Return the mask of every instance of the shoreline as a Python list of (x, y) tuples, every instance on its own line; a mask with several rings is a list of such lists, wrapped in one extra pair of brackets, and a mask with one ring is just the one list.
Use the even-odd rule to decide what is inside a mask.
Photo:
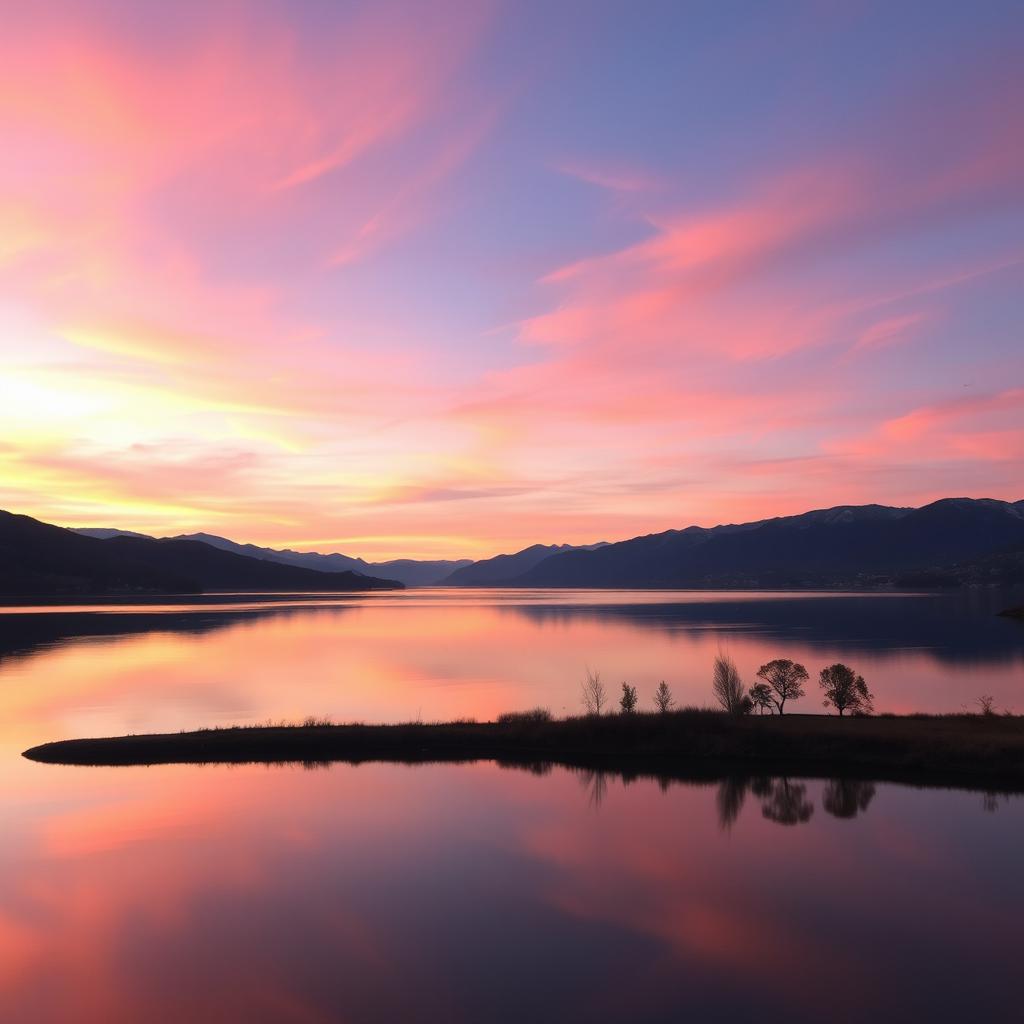
[(415, 723), (386, 725), (328, 724), (241, 726), (187, 732), (54, 741), (25, 750), (23, 757), (40, 763), (82, 766), (134, 766), (167, 764), (384, 762), (407, 763), (488, 761), (537, 769), (553, 765), (673, 778), (713, 779), (731, 775), (848, 776), (926, 786), (954, 786), (1024, 792), (1024, 716), (981, 715), (840, 717), (825, 715), (750, 716), (738, 718), (711, 710), (683, 710), (665, 714), (651, 713), (570, 718), (550, 721)]

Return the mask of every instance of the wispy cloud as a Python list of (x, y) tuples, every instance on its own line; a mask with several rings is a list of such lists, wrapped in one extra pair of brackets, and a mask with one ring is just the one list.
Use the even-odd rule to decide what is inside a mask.
[[(1009, 497), (1021, 477), (1019, 309), (1024, 75), (996, 37), (1011, 35), (971, 21), (972, 46), (906, 46), (898, 73), (879, 64), (877, 93), (838, 72), (816, 93), (797, 74), (769, 79), (757, 103), (726, 89), (699, 60), (658, 67), (654, 82), (608, 77), (647, 29), (627, 12), (571, 29), (574, 60), (561, 59), (569, 30), (533, 11), (451, 0), (431, 5), (389, 2), (375, 5), (197, 8), (186, 18), (156, 6), (124, 20), (75, 2), (12, 9), (0, 40), (0, 356), (0, 499), (49, 519), (173, 531), (205, 526), (280, 543), (373, 538), (364, 555), (489, 553), (537, 540), (614, 538), (695, 521), (735, 520), (853, 499), (912, 502), (971, 485)], [(867, 46), (862, 38), (821, 33), (817, 14), (743, 53), (788, 69), (812, 47)], [(600, 97), (614, 93), (618, 114), (606, 117)]]

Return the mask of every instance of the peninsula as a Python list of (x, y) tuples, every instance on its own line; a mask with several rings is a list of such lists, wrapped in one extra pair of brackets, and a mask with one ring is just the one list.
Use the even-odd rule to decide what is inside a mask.
[(23, 754), (33, 761), (69, 765), (148, 765), (182, 763), (389, 761), (409, 763), (484, 760), (513, 764), (553, 764), (672, 775), (779, 774), (798, 776), (848, 775), (926, 785), (957, 785), (1024, 791), (1024, 716), (986, 714), (843, 717), (825, 715), (735, 716), (700, 708), (664, 713), (586, 716), (556, 720), (529, 713), (507, 715), (499, 722), (406, 723), (393, 725), (337, 724), (310, 721), (305, 724), (221, 728), (178, 733), (63, 740), (34, 747)]

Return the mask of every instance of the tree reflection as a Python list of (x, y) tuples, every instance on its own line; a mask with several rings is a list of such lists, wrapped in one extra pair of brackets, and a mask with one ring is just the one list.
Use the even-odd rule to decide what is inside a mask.
[(806, 798), (807, 786), (801, 783), (795, 783), (786, 777), (773, 780), (760, 780), (760, 792), (751, 785), (755, 793), (762, 797), (762, 814), (766, 819), (774, 821), (779, 824), (788, 826), (806, 823), (812, 817), (814, 809), (813, 804)]
[(608, 782), (608, 773), (600, 769), (581, 769), (579, 775), (582, 787), (587, 794), (588, 804), (598, 810), (606, 797)]
[(739, 816), (745, 802), (746, 796), (750, 783), (746, 777), (728, 777), (719, 782), (716, 798), (719, 824), (721, 831), (729, 831)]
[(876, 788), (873, 783), (862, 780), (837, 778), (829, 781), (824, 788), (822, 796), (822, 805), (825, 811), (834, 817), (847, 819), (852, 818), (865, 811), (875, 796)]
[(985, 791), (982, 796), (982, 806), (983, 810), (989, 813), (993, 813), (998, 810), (1002, 797), (1001, 793), (993, 791)]
[[(685, 788), (716, 786), (715, 802), (719, 831), (730, 832), (746, 806), (748, 794), (759, 801), (763, 818), (784, 826), (807, 824), (813, 816), (816, 802), (809, 794), (809, 789), (818, 785), (783, 776), (736, 774), (714, 777), (577, 766), (570, 769), (578, 780), (590, 806), (600, 808), (607, 796), (609, 784), (617, 778), (625, 788), (641, 780), (652, 782), (664, 793), (677, 786)], [(826, 813), (836, 818), (851, 819), (867, 811), (876, 796), (876, 783), (867, 780), (837, 777), (822, 782), (821, 805)], [(1000, 794), (987, 793), (984, 802), (985, 810), (994, 810), (998, 806)], [(502, 763), (503, 766), (536, 772), (538, 766), (524, 763)]]

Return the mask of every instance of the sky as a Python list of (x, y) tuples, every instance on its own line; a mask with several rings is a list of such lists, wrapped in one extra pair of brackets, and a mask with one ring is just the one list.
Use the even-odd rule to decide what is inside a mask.
[(386, 557), (482, 557), (536, 543), (586, 542), (861, 503), (917, 505), (948, 495), (1024, 499), (1024, 7), (1019, 2), (789, 3), (433, 0), (429, 2), (43, 3), (9, 8), (0, 46), (0, 507), (69, 526), (114, 526), (162, 535), (205, 530), (249, 542)]

